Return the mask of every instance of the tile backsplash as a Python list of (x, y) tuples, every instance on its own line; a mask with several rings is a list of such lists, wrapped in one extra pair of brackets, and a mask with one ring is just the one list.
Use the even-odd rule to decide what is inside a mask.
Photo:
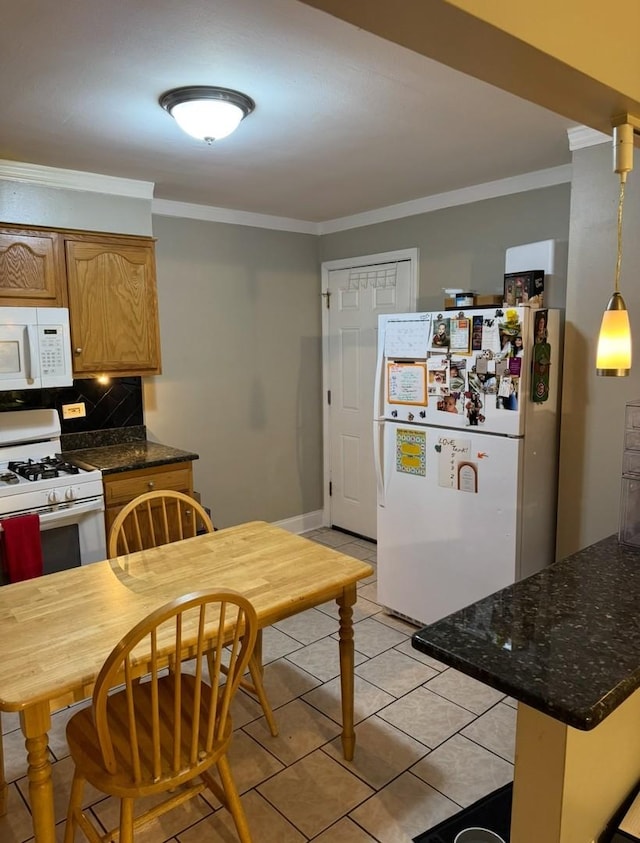
[[(144, 424), (141, 377), (111, 378), (105, 385), (96, 379), (76, 379), (71, 387), (0, 392), (0, 412), (15, 410), (46, 408), (57, 408), (60, 417), (62, 434), (80, 433), (128, 427), (140, 426)], [(85, 403), (86, 417), (68, 419), (62, 419), (62, 405)]]

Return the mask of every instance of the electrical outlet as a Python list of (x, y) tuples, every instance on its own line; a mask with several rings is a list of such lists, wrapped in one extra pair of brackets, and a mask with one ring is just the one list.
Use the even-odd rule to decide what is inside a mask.
[(66, 404), (62, 406), (63, 419), (69, 419), (86, 417), (86, 406), (84, 402), (81, 402), (73, 404)]

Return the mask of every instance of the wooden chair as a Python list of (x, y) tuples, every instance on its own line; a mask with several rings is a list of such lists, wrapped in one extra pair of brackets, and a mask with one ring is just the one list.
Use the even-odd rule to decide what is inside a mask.
[(209, 515), (197, 501), (184, 493), (168, 490), (160, 490), (142, 494), (124, 506), (117, 515), (110, 529), (108, 543), (108, 554), (110, 558), (192, 537), (200, 530), (213, 533), (214, 528)]
[[(108, 553), (110, 558), (148, 548), (154, 547), (195, 536), (199, 530), (213, 533), (214, 527), (209, 516), (199, 503), (184, 493), (168, 490), (160, 490), (142, 494), (127, 504), (117, 515), (110, 529), (108, 541)], [(272, 736), (278, 736), (278, 728), (264, 687), (262, 657), (262, 631), (258, 630), (255, 647), (249, 663), (250, 682), (244, 678), (241, 682), (242, 688), (256, 697), (260, 703)]]
[[(176, 599), (152, 613), (129, 631), (111, 652), (98, 675), (90, 707), (78, 711), (67, 724), (67, 739), (75, 767), (63, 843), (73, 843), (78, 826), (92, 843), (104, 843), (118, 838), (119, 843), (133, 843), (134, 830), (209, 788), (232, 815), (240, 842), (251, 843), (251, 836), (227, 758), (232, 732), (230, 706), (254, 648), (258, 622), (252, 604), (236, 591), (199, 591)], [(82, 806), (85, 781), (102, 792), (120, 800), (119, 826), (105, 833), (98, 830)], [(168, 798), (134, 818), (135, 799), (166, 793)], [(208, 651), (214, 653), (209, 683), (204, 679), (204, 662)], [(182, 662), (196, 658), (195, 674), (182, 671)], [(222, 653), (227, 653), (226, 681), (222, 681)], [(221, 782), (212, 775), (214, 765)]]

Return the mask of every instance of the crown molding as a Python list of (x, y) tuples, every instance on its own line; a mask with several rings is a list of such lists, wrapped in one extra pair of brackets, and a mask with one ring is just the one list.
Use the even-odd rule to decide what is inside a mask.
[(583, 125), (570, 128), (567, 131), (570, 152), (572, 151), (604, 143), (611, 143), (611, 136)]
[(570, 182), (572, 175), (571, 164), (556, 167), (485, 183), (377, 209), (359, 214), (323, 222), (319, 224), (319, 234), (327, 234), (389, 221), (465, 204)]
[[(488, 199), (551, 186), (572, 181), (570, 164), (485, 183), (331, 220), (316, 222), (223, 208), (153, 198), (154, 183), (4, 160), (0, 160), (0, 180), (19, 181), (47, 187), (62, 188), (123, 196), (150, 200), (152, 214), (315, 235), (327, 234), (394, 220)], [(582, 145), (590, 145), (610, 140), (607, 135), (585, 129), (584, 137), (597, 136), (601, 138)]]
[(151, 200), (153, 196), (154, 183), (79, 171), (56, 168), (41, 165), (4, 160), (0, 160), (0, 179), (36, 184), (43, 187), (60, 188)]
[(319, 234), (318, 223), (257, 213), (248, 212), (224, 208), (187, 203), (170, 200), (154, 199), (152, 203), (152, 214), (158, 215), (232, 224), (315, 235)]

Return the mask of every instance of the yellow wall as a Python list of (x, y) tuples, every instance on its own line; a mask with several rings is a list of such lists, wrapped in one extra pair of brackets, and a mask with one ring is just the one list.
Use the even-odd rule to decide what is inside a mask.
[(586, 125), (602, 131), (609, 131), (611, 116), (623, 112), (640, 113), (640, 51), (637, 46), (637, 35), (640, 30), (640, 3), (636, 0), (619, 0), (615, 3), (605, 3), (600, 0), (539, 0), (535, 4), (502, 0), (383, 0), (300, 0), (355, 25)]

